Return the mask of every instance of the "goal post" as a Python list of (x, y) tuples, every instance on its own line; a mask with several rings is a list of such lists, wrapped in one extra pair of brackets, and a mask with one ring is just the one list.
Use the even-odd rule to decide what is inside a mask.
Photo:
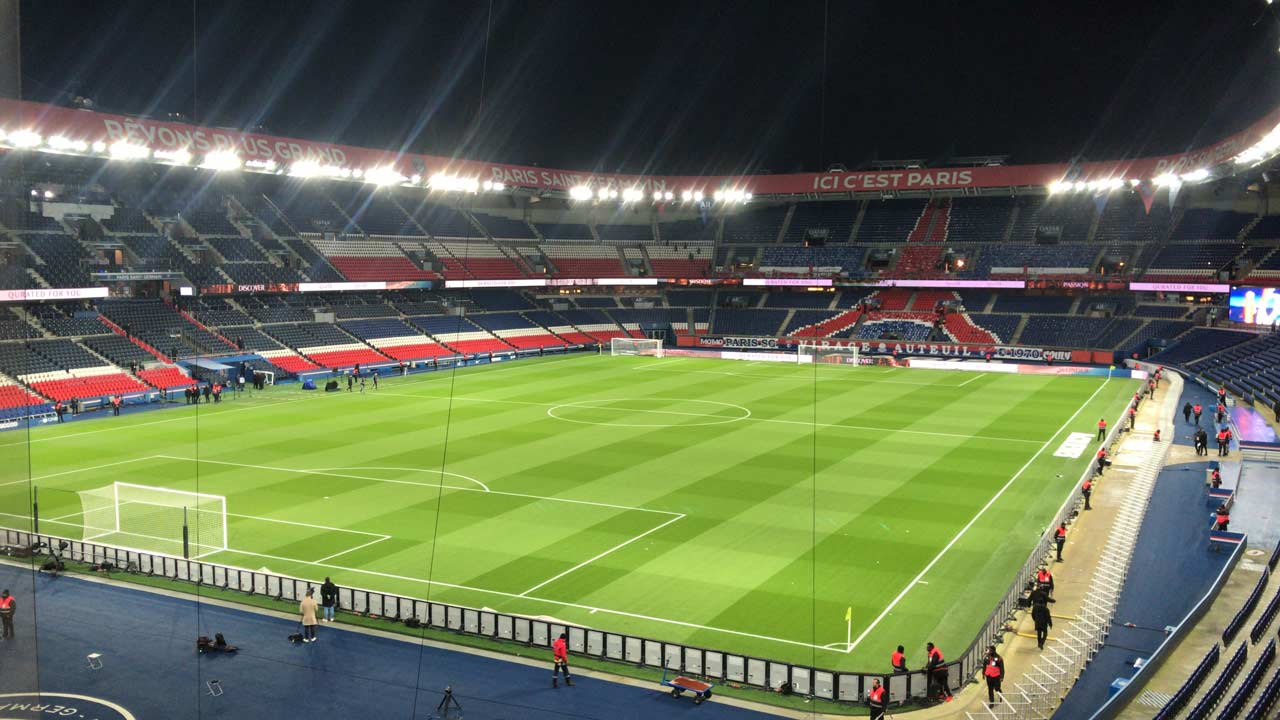
[(797, 349), (797, 363), (804, 364), (820, 364), (858, 366), (860, 362), (860, 354), (856, 345), (846, 346), (836, 346), (822, 345), (810, 342), (802, 342)]
[(191, 558), (196, 558), (227, 549), (227, 517), (225, 496), (120, 482), (108, 486), (79, 492), (82, 511), (82, 539), (146, 551)]
[(663, 357), (663, 341), (651, 339), (619, 338), (615, 337), (610, 340), (611, 356), (644, 356)]

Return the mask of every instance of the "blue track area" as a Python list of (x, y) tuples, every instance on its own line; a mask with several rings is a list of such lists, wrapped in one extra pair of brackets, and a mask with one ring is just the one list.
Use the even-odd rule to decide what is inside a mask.
[[(1210, 431), (1210, 454), (1206, 461), (1167, 466), (1161, 473), (1153, 492), (1108, 640), (1070, 692), (1054, 717), (1065, 720), (1090, 717), (1109, 697), (1109, 686), (1116, 678), (1133, 676), (1135, 659), (1148, 657), (1164, 638), (1163, 627), (1179, 623), (1210, 588), (1228, 558), (1228, 553), (1208, 550), (1207, 532), (1212, 508), (1205, 504), (1205, 475), (1209, 460), (1216, 459), (1211, 418), (1209, 412), (1201, 420)], [(1207, 408), (1212, 407), (1212, 394), (1190, 381), (1185, 386), (1183, 401), (1200, 402)], [(1175, 421), (1177, 444), (1191, 446), (1195, 425), (1184, 424), (1180, 412)], [(1233, 449), (1232, 459), (1238, 459), (1238, 452)], [(1123, 627), (1126, 622), (1139, 627)]]
[[(292, 644), (285, 639), (298, 628), (295, 622), (67, 576), (54, 579), (4, 564), (0, 569), (0, 586), (9, 588), (19, 602), (15, 640), (0, 644), (0, 716), (7, 718), (54, 717), (34, 710), (12, 711), (6, 703), (55, 704), (77, 708), (81, 718), (181, 719), (186, 718), (433, 718), (444, 687), (451, 684), (465, 711), (449, 717), (483, 718), (642, 718), (693, 717), (710, 720), (765, 718), (772, 716), (711, 702), (695, 707), (687, 697), (677, 700), (660, 691), (587, 678), (576, 678), (574, 687), (550, 688), (550, 667), (535, 667), (322, 626), (316, 644)], [(194, 638), (220, 631), (241, 650), (233, 656), (196, 654)], [(58, 696), (10, 698), (7, 694), (37, 692), (81, 695), (118, 705), (130, 714), (122, 714), (87, 699)], [(225, 692), (220, 698), (207, 696), (206, 681), (219, 679)], [(101, 652), (101, 669), (90, 669), (87, 655)]]

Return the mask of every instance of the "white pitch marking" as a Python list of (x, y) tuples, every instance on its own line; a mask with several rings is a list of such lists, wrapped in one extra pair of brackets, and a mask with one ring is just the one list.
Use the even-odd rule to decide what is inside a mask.
[(984, 373), (975, 373), (973, 377), (959, 384), (957, 387), (963, 387), (986, 374)]
[(923, 578), (1003, 494), (1049, 446), (1053, 439), (1063, 432), (1110, 381), (1108, 377), (1093, 393), (1031, 457), (987, 502), (934, 557), (881, 612), (850, 645), (850, 651), (866, 638), (870, 633), (892, 610)]
[[(1041, 444), (1038, 440), (997, 436), (970, 435), (932, 431), (926, 431), (833, 423), (816, 423), (809, 421), (788, 420), (753, 416), (741, 420), (817, 427), (838, 428), (932, 436), (1033, 444)], [(453, 400), (476, 402), (498, 403), (555, 408), (567, 403), (552, 403), (472, 397), (468, 396), (454, 396)], [(672, 411), (654, 410), (635, 410), (624, 408), (594, 408), (590, 409), (609, 409), (623, 411), (671, 414), (720, 418), (722, 416)], [(400, 394), (393, 396), (420, 399), (446, 400), (449, 396), (407, 395)], [(581, 402), (607, 402), (612, 399), (578, 401)], [(676, 401), (689, 399), (675, 398), (661, 398)], [(384, 396), (393, 394), (384, 392)], [(675, 427), (685, 427), (680, 424)]]
[(308, 523), (296, 521), (285, 520), (262, 516), (247, 515), (227, 512), (227, 516), (303, 527), (334, 532), (358, 534), (385, 539), (392, 537), (384, 534)]
[(591, 558), (578, 564), (520, 593), (520, 597), (526, 597), (531, 593), (608, 555), (677, 521), (683, 519), (687, 515), (681, 514), (663, 523), (602, 552)]
[(320, 468), (316, 470), (386, 470), (408, 472), (418, 472), (442, 474), (449, 475), (473, 482), (486, 492), (491, 492), (490, 488), (484, 483), (474, 478), (456, 473), (426, 468), (385, 467), (381, 466), (350, 466), (348, 467), (342, 467)]
[(12, 481), (3, 485), (9, 485), (24, 482), (33, 482), (83, 472), (87, 472), (99, 469), (148, 460), (160, 457), (153, 455), (125, 460), (88, 467), (78, 468), (17, 481)]
[(390, 536), (383, 536), (349, 549), (338, 552), (320, 559), (316, 562), (325, 562), (332, 559), (370, 546), (384, 541), (390, 539)]
[(748, 638), (813, 649), (826, 650), (828, 646), (768, 636), (629, 612), (532, 596), (522, 596), (518, 594), (413, 577), (336, 565), (332, 563), (302, 560), (228, 548), (223, 552), (332, 569), (356, 574), (373, 576), (431, 586), (468, 591), (508, 598), (538, 602), (582, 610), (592, 614), (597, 612), (646, 621)]
[[(608, 508), (622, 510), (653, 513), (674, 516), (681, 515), (678, 512), (550, 496), (544, 496), (504, 491), (487, 491), (472, 487), (441, 485), (434, 483), (418, 483), (409, 481), (354, 475), (280, 467), (264, 466), (205, 459), (200, 459), (199, 462), (293, 473), (336, 477), (433, 488), (437, 487), (466, 492), (486, 493), (496, 495)], [(191, 458), (161, 455), (156, 457), (177, 460), (191, 461)]]

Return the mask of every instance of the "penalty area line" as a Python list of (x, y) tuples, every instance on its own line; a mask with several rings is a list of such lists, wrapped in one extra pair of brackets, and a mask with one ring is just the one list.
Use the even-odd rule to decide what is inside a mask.
[(680, 514), (648, 530), (602, 552), (593, 557), (574, 566), (530, 588), (519, 594), (520, 597), (525, 597), (547, 585), (568, 575), (600, 559), (674, 523), (686, 517), (684, 514)]

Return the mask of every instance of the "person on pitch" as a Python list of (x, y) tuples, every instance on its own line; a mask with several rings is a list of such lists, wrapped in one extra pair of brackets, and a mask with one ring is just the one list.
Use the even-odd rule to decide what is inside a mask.
[(1106, 433), (1107, 424), (1105, 418), (1098, 420), (1097, 429), (1097, 441), (1101, 442), (1105, 439)]
[(1182, 411), (1186, 423), (1189, 424), (1191, 423), (1191, 417), (1193, 410), (1192, 404), (1189, 401), (1184, 404)]

